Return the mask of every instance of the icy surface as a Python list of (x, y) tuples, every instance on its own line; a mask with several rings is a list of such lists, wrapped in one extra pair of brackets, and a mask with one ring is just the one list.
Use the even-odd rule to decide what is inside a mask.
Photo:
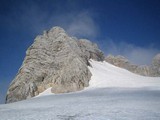
[(124, 89), (120, 88), (98, 88), (96, 89), (88, 90), (81, 92), (74, 93), (70, 94), (52, 95), (41, 97), (39, 97), (19, 102), (0, 106), (0, 119), (3, 120), (160, 120), (160, 91), (158, 90), (139, 89), (128, 88)]
[(160, 120), (160, 78), (143, 77), (129, 72), (125, 70), (111, 65), (105, 62), (102, 63), (91, 60), (92, 67), (89, 68), (93, 75), (90, 82), (90, 86), (86, 90), (74, 93), (63, 94), (55, 95), (50, 95), (50, 89), (49, 89), (42, 93), (40, 97), (37, 97), (23, 101), (18, 102), (4, 105), (0, 105), (0, 120)]
[(147, 77), (138, 75), (130, 72), (124, 69), (117, 67), (106, 62), (99, 62), (91, 60), (90, 62), (92, 66), (93, 67), (89, 67), (90, 70), (92, 74), (92, 77), (90, 81), (90, 87), (88, 88), (96, 87), (94, 88), (101, 87), (123, 87), (128, 88), (133, 87), (131, 88), (150, 87), (154, 87), (159, 88), (160, 86), (160, 77)]

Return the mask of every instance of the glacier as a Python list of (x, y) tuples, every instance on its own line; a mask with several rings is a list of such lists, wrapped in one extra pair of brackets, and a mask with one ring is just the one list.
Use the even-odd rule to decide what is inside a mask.
[(160, 120), (160, 77), (146, 77), (134, 74), (124, 69), (116, 67), (106, 62), (98, 62), (93, 60), (89, 60), (91, 65), (89, 68), (92, 74), (92, 76), (88, 87), (81, 91), (71, 93), (55, 94), (51, 94), (50, 88), (45, 91), (36, 97), (18, 102), (8, 104), (4, 104), (0, 105), (0, 120)]

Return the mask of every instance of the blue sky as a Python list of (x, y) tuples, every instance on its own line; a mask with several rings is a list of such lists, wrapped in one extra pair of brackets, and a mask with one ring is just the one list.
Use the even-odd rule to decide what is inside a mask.
[(60, 26), (64, 28), (70, 35), (75, 36), (79, 38), (85, 38), (89, 39), (94, 42), (96, 42), (106, 55), (108, 54), (112, 54), (116, 55), (120, 54), (126, 57), (134, 63), (139, 64), (150, 64), (153, 56), (160, 52), (160, 1), (158, 0), (25, 0), (27, 1), (19, 0), (1, 0), (0, 3), (0, 67), (0, 103), (3, 103), (8, 86), (15, 76), (25, 56), (25, 52), (30, 45), (32, 44), (35, 37), (43, 32), (43, 30), (49, 29), (54, 26)]

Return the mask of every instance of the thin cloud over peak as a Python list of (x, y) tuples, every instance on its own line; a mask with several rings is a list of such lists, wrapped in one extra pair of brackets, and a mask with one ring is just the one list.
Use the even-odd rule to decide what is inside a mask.
[(68, 26), (67, 28), (67, 32), (71, 35), (78, 37), (87, 37), (92, 38), (97, 36), (99, 32), (99, 29), (97, 25), (94, 21), (94, 20), (91, 16), (89, 12), (83, 12), (74, 17), (72, 21)]
[(137, 46), (133, 44), (131, 44), (124, 42), (115, 43), (113, 40), (107, 40), (106, 54), (121, 55), (125, 57), (131, 61), (132, 63), (140, 65), (147, 65), (151, 64), (152, 60), (152, 59), (156, 54), (160, 52), (160, 50), (157, 49), (152, 46), (147, 47), (143, 47)]
[[(17, 30), (17, 26), (23, 27), (22, 26), (30, 31), (30, 34), (39, 34), (43, 32), (43, 30), (49, 29), (50, 28), (54, 26), (59, 26), (63, 28), (67, 31), (67, 33), (73, 36), (79, 37), (93, 38), (97, 36), (99, 32), (99, 28), (93, 18), (93, 14), (92, 11), (85, 9), (84, 9), (80, 11), (73, 11), (75, 10), (68, 12), (60, 11), (60, 9), (59, 7), (56, 11), (52, 10), (49, 13), (47, 10), (43, 9), (41, 9), (39, 5), (34, 2), (30, 2), (33, 4), (29, 4), (23, 5), (22, 6), (18, 8), (14, 8), (11, 16), (14, 16), (13, 19), (9, 19), (11, 27)], [(13, 21), (15, 22), (13, 25)]]

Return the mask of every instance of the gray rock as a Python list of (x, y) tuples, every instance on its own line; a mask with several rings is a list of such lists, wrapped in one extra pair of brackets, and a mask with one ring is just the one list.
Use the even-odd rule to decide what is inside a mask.
[(84, 54), (84, 57), (89, 60), (89, 59), (93, 59), (99, 61), (103, 61), (104, 59), (103, 53), (99, 50), (97, 44), (91, 42), (91, 41), (84, 39), (80, 39), (78, 42), (78, 44), (81, 50)]
[(160, 53), (158, 54), (154, 57), (152, 62), (153, 66), (157, 67), (155, 68), (160, 68)]
[(157, 56), (153, 58), (153, 61), (151, 66), (147, 66), (147, 65), (140, 66), (133, 64), (130, 62), (129, 61), (129, 60), (122, 56), (121, 56), (117, 55), (119, 56), (108, 55), (105, 59), (105, 61), (114, 65), (125, 69), (134, 73), (145, 76), (150, 76), (155, 77), (160, 76), (160, 54), (157, 55)]
[(91, 74), (87, 66), (89, 65), (88, 59), (93, 59), (101, 61), (104, 59), (103, 53), (99, 50), (96, 44), (94, 44), (87, 40), (78, 40), (75, 38), (68, 36), (62, 28), (58, 27), (55, 27), (48, 31), (44, 31), (43, 35), (40, 35), (35, 38), (34, 43), (27, 49), (26, 56), (21, 67), (18, 72), (15, 78), (10, 85), (8, 90), (6, 99), (6, 103), (13, 102), (30, 98), (37, 95), (45, 90), (50, 87), (53, 93), (63, 93), (76, 91), (81, 90), (85, 87), (87, 87), (89, 83), (90, 77), (91, 79)]
[(125, 57), (119, 55), (117, 56), (109, 55), (105, 58), (105, 62), (106, 61), (116, 66), (123, 68), (128, 67), (126, 66), (130, 63), (129, 62)]
[(151, 75), (154, 76), (160, 76), (160, 54), (158, 54), (153, 58), (152, 62), (151, 71)]

